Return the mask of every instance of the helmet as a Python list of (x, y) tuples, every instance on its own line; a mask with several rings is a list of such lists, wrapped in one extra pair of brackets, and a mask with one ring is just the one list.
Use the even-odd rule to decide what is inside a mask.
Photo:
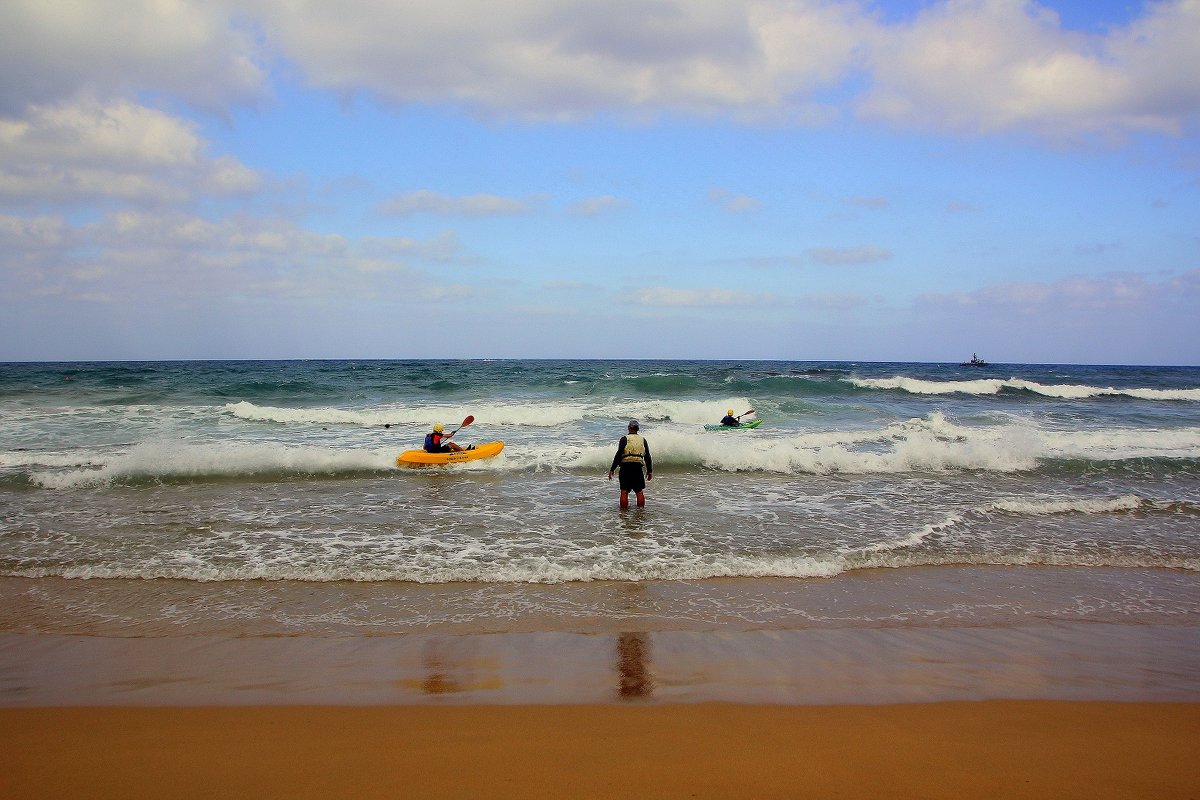
[(433, 430), (436, 432), (442, 432), (444, 429), (443, 425), (440, 423), (434, 425)]
[(727, 414), (732, 416), (734, 413), (734, 409), (728, 409), (727, 412)]
[(639, 429), (639, 422), (635, 419), (631, 419), (628, 424), (628, 429), (635, 431)]

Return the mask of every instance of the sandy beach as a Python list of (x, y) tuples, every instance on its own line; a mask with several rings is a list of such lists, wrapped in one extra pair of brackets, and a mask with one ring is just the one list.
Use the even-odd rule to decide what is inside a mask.
[[(943, 567), (923, 570), (862, 572), (825, 581), (751, 580), (500, 586), (255, 582), (0, 580), (0, 796), (7, 798), (653, 797), (748, 798), (1200, 798), (1200, 643), (1194, 623), (1194, 581), (1188, 572)], [(401, 625), (404, 614), (426, 623)]]
[(303, 798), (445, 797), (868, 798), (1192, 798), (1200, 796), (1200, 704), (1097, 703), (996, 701), (967, 703), (787, 707), (710, 704), (635, 707), (593, 706), (134, 708), (3, 709), (0, 713), (0, 748), (5, 754), (0, 793), (9, 798), (278, 797)]

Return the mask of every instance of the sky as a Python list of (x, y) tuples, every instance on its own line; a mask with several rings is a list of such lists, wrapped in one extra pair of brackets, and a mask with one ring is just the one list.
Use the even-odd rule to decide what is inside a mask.
[(372, 0), (4, 0), (0, 10), (0, 361), (329, 358), (691, 358), (957, 362), (976, 354), (996, 363), (1200, 364), (1200, 0), (441, 0), (437, 3)]

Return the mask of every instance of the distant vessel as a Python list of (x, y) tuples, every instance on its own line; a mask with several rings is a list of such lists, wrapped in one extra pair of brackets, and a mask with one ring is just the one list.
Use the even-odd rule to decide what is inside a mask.
[(979, 358), (974, 352), (971, 359), (969, 362), (962, 362), (959, 366), (972, 367), (980, 367), (988, 365), (986, 361)]

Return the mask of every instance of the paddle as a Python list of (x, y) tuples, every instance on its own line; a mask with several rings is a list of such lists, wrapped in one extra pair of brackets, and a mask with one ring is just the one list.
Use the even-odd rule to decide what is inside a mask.
[(754, 409), (751, 409), (736, 417), (734, 418), (740, 421), (740, 419), (744, 416), (749, 415), (755, 413)]
[(474, 419), (475, 419), (472, 415), (468, 415), (463, 421), (461, 425), (452, 432), (445, 438), (449, 438), (455, 434), (464, 427), (468, 426), (473, 423)]
[[(461, 425), (444, 438), (448, 438), (456, 433), (462, 428), (468, 426), (473, 423), (474, 419), (473, 415), (468, 415), (463, 421)], [(383, 427), (388, 428), (392, 427), (392, 423), (385, 423)]]

